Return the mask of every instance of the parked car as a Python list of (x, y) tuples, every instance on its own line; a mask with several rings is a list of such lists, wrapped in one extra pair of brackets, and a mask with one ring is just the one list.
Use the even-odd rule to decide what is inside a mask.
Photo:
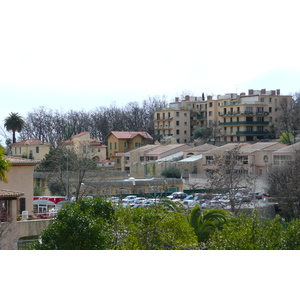
[(256, 194), (256, 199), (262, 199), (264, 197), (270, 197), (270, 195), (266, 193), (262, 192), (264, 193), (260, 193)]
[(188, 196), (186, 193), (180, 192), (175, 192), (170, 195), (166, 197), (169, 199), (172, 200), (182, 200)]

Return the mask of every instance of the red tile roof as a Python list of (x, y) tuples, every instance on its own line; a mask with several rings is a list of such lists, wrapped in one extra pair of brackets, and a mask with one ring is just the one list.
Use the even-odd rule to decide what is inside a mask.
[(46, 143), (38, 139), (29, 139), (22, 141), (11, 144), (14, 146), (21, 145), (19, 146), (24, 145), (51, 145), (48, 143)]
[(152, 136), (146, 132), (144, 131), (133, 132), (131, 131), (111, 131), (111, 133), (119, 139), (132, 139), (138, 135), (140, 135), (146, 139), (152, 139)]

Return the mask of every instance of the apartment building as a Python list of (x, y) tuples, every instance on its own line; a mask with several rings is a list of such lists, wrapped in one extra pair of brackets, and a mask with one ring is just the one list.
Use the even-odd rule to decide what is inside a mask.
[(159, 140), (166, 136), (173, 136), (178, 143), (187, 143), (191, 141), (191, 137), (194, 129), (195, 129), (206, 124), (206, 109), (207, 104), (202, 97), (193, 97), (187, 95), (182, 101), (176, 96), (175, 101), (170, 103), (168, 108), (158, 109), (160, 110), (155, 111), (154, 120), (154, 138)]
[(175, 98), (175, 102), (170, 103), (169, 107), (155, 111), (154, 122), (154, 138), (159, 140), (165, 136), (171, 136), (175, 137), (178, 143), (189, 142), (192, 137), (193, 131), (199, 127), (208, 126), (214, 128), (214, 140), (220, 142), (241, 142), (256, 141), (271, 138), (271, 126), (277, 121), (280, 105), (285, 104), (288, 106), (292, 104), (292, 95), (281, 95), (279, 89), (267, 91), (266, 89), (257, 90), (249, 89), (248, 94), (244, 93), (230, 93), (223, 95), (218, 95), (216, 100), (211, 96), (207, 96), (206, 100), (202, 97), (193, 97), (187, 96), (183, 99)]

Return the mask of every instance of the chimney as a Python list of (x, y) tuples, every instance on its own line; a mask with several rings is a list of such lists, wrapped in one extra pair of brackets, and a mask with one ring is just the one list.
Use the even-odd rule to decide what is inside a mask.
[(280, 95), (280, 89), (277, 89), (277, 95)]
[(190, 96), (188, 95), (185, 96), (185, 101), (189, 101), (190, 100)]
[(179, 102), (179, 97), (175, 97), (175, 102)]
[(240, 93), (240, 96), (245, 96), (246, 94), (247, 93), (244, 92)]
[(249, 89), (248, 92), (249, 95), (253, 95), (253, 89)]
[(208, 95), (207, 98), (207, 100), (212, 100), (212, 96)]
[(275, 90), (271, 90), (271, 95), (276, 95), (276, 91)]
[(266, 89), (261, 89), (261, 94), (266, 94)]

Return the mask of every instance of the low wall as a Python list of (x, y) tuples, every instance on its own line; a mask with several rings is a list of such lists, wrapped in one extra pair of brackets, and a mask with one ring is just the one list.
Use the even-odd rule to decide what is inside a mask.
[(41, 219), (39, 220), (35, 220), (19, 221), (17, 222), (18, 230), (18, 238), (30, 236), (40, 235), (43, 230), (50, 224), (51, 219)]

